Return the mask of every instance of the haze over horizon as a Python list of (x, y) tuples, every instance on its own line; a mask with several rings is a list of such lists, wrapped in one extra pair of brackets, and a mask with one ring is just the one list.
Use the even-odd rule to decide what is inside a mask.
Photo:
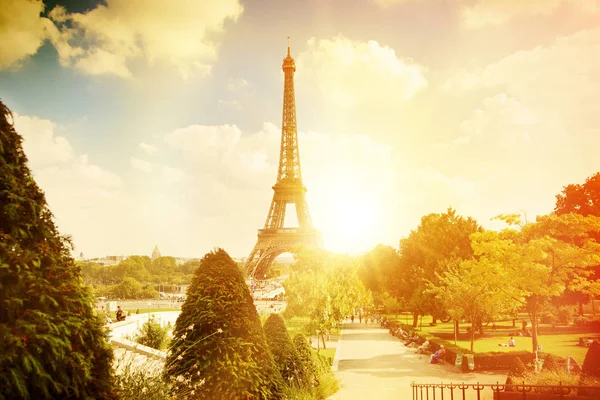
[(291, 36), (291, 54), (297, 65), (295, 84), (301, 166), (314, 226), (323, 232), (326, 248), (336, 252), (361, 253), (381, 243), (397, 247), (400, 239), (418, 226), (421, 216), (451, 207), (491, 229), (501, 226), (489, 219), (499, 214), (526, 212), (529, 220), (553, 210), (556, 196), (567, 184), (579, 183), (600, 170), (600, 73), (600, 0), (447, 0), (291, 0), (283, 3), (260, 0), (184, 0), (169, 2), (157, 0), (55, 1), (4, 0), (0, 15), (0, 98), (14, 113), (15, 129), (25, 138), (24, 147), (36, 180), (44, 191), (61, 233), (72, 235), (76, 250), (90, 256), (149, 254), (156, 243), (164, 256), (197, 257), (219, 246), (237, 258), (248, 256), (267, 215), (277, 174), (283, 93), (282, 61), (287, 51), (287, 36)]

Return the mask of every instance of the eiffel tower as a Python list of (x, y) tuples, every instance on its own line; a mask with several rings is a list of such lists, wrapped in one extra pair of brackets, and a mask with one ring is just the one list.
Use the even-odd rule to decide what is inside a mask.
[[(293, 252), (302, 246), (313, 247), (322, 247), (321, 233), (313, 226), (305, 196), (306, 188), (303, 183), (300, 164), (296, 118), (294, 82), (295, 63), (290, 54), (290, 40), (288, 36), (288, 52), (282, 66), (284, 74), (284, 91), (281, 144), (277, 181), (273, 188), (274, 194), (264, 227), (258, 231), (258, 240), (245, 264), (246, 270), (250, 276), (260, 279), (266, 274), (274, 259), (279, 255), (285, 252)], [(294, 228), (284, 228), (286, 205), (294, 203), (299, 226)]]

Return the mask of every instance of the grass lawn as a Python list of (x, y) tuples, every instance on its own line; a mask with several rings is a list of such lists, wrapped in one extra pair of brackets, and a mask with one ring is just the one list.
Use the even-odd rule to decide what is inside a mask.
[(306, 335), (308, 333), (304, 330), (304, 326), (310, 322), (310, 318), (306, 317), (293, 317), (288, 319), (284, 319), (285, 324), (289, 334), (292, 337), (299, 333)]
[[(496, 330), (492, 332), (492, 323), (483, 328), (489, 336), (480, 339), (476, 339), (474, 343), (474, 351), (479, 353), (484, 352), (490, 352), (532, 351), (532, 338), (515, 336), (517, 348), (499, 347), (498, 343), (507, 343), (511, 333), (521, 330), (521, 319), (527, 320), (530, 329), (530, 320), (528, 314), (523, 314), (518, 317), (514, 328), (512, 320), (500, 321), (496, 322)], [(538, 335), (538, 341), (543, 347), (544, 352), (563, 357), (571, 356), (581, 365), (589, 348), (578, 346), (579, 337), (600, 337), (600, 333), (596, 332), (584, 333), (544, 334)], [(419, 319), (419, 325), (416, 330), (434, 335), (438, 334), (453, 334), (453, 322), (443, 323), (438, 322), (436, 326), (429, 326), (432, 321), (431, 316), (425, 316)], [(396, 320), (401, 323), (412, 324), (412, 315), (406, 315), (394, 316), (389, 314), (388, 318)], [(470, 340), (458, 340), (457, 345), (466, 349), (470, 349)], [(460, 323), (460, 331), (464, 333), (470, 325), (469, 323)]]
[(327, 357), (333, 359), (335, 355), (336, 349), (334, 348), (330, 348), (326, 349), (322, 349), (317, 353), (320, 354), (322, 356)]

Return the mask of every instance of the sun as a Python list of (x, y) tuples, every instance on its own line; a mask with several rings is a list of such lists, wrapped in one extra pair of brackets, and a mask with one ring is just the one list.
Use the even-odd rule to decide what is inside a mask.
[[(360, 254), (366, 252), (376, 245), (377, 230), (381, 228), (380, 202), (379, 193), (371, 191), (362, 190), (359, 186), (350, 182), (339, 182), (328, 189), (335, 193), (344, 193), (343, 198), (335, 202), (327, 202), (327, 209), (323, 211), (321, 220), (318, 227), (323, 232), (324, 245), (326, 249), (337, 253)], [(342, 188), (335, 188), (335, 186), (342, 186)]]

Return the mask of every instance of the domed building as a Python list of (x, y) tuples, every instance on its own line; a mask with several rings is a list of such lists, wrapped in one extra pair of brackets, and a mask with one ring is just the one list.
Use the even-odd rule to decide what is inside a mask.
[(153, 260), (161, 257), (161, 254), (159, 250), (157, 245), (155, 245), (155, 247), (152, 253), (152, 257), (151, 257)]

